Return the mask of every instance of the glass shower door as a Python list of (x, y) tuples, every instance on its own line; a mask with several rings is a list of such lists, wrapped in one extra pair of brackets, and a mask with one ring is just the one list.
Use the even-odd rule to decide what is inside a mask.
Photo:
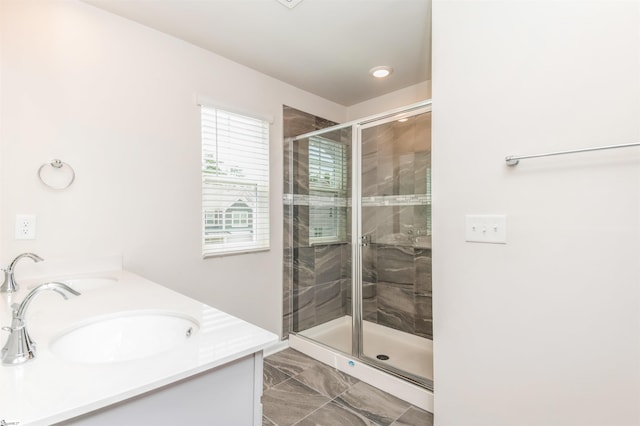
[(311, 135), (297, 138), (292, 142), (289, 163), (292, 174), (290, 185), (291, 198), (288, 228), (290, 247), (287, 254), (290, 258), (292, 290), (290, 301), (291, 331), (342, 352), (350, 352), (352, 331), (350, 318), (351, 312), (351, 225), (350, 216), (352, 127), (348, 126), (315, 132)]
[(366, 361), (428, 386), (432, 384), (431, 243), (431, 112), (425, 108), (361, 125), (359, 130), (360, 164), (360, 274), (362, 285), (359, 290), (361, 322), (354, 321), (358, 341), (354, 347)]

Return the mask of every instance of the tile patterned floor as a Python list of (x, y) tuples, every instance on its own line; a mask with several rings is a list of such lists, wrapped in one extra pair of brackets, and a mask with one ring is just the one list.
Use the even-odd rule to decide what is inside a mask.
[(433, 426), (433, 414), (427, 412), (311, 358), (290, 348), (265, 358), (264, 369), (263, 418), (263, 426), (354, 426), (358, 425), (375, 426)]

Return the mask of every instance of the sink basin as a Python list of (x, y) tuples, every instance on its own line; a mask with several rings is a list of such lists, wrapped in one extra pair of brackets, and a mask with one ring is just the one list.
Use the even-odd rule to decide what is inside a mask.
[(172, 312), (138, 311), (132, 311), (93, 319), (78, 325), (60, 335), (51, 342), (50, 348), (53, 353), (62, 358), (70, 361), (84, 363), (109, 363), (135, 360), (149, 357), (169, 351), (184, 343), (199, 330), (199, 326), (196, 320)]

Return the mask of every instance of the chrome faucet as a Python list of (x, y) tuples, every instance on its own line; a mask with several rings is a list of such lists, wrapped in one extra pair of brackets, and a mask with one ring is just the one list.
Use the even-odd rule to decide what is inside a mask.
[(81, 294), (65, 284), (57, 282), (50, 282), (41, 285), (31, 290), (20, 304), (15, 303), (12, 305), (13, 311), (13, 315), (12, 322), (10, 327), (3, 327), (2, 329), (9, 332), (10, 334), (5, 345), (0, 352), (0, 357), (3, 365), (16, 365), (30, 360), (35, 357), (35, 344), (30, 337), (26, 327), (25, 317), (26, 311), (30, 303), (36, 295), (45, 290), (51, 290), (56, 292), (67, 300), (69, 295), (78, 296)]
[(15, 280), (14, 274), (14, 270), (17, 262), (24, 257), (27, 257), (31, 259), (35, 262), (39, 262), (43, 260), (42, 258), (35, 254), (31, 253), (22, 253), (15, 258), (6, 269), (1, 269), (4, 273), (4, 279), (3, 283), (0, 287), (0, 292), (15, 292), (19, 290), (19, 286)]

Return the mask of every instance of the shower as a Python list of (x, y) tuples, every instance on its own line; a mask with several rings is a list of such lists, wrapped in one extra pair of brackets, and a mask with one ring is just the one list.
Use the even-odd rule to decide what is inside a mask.
[(285, 106), (284, 285), (284, 334), (310, 342), (426, 389), (433, 390), (433, 357), (431, 299), (431, 101), (424, 102), (344, 124), (331, 123)]

